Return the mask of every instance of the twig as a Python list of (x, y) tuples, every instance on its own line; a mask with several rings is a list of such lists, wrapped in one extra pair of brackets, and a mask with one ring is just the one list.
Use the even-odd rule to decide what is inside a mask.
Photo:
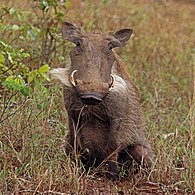
[(12, 149), (16, 155), (17, 159), (22, 166), (23, 163), (21, 159), (18, 154), (18, 153), (15, 149), (10, 139), (6, 136), (5, 136), (9, 142), (10, 145)]
[(17, 95), (18, 92), (17, 92), (13, 94), (8, 98), (7, 103), (6, 103), (5, 99), (6, 101), (6, 92), (5, 90), (3, 97), (3, 101), (4, 99), (3, 103), (3, 107), (4, 107), (0, 117), (0, 122), (0, 124), (2, 120), (1, 120), (3, 117), (3, 116), (5, 113), (8, 107), (8, 105), (11, 100), (13, 96)]
[(195, 54), (190, 54), (192, 55), (193, 65), (193, 91), (191, 103), (189, 114), (190, 118), (190, 132), (189, 139), (187, 144), (187, 148), (189, 148), (191, 141), (194, 140), (195, 124)]
[(25, 104), (28, 100), (29, 99), (25, 99), (23, 103), (13, 112), (12, 113), (1, 120), (0, 119), (0, 123), (1, 123), (6, 120), (12, 116)]

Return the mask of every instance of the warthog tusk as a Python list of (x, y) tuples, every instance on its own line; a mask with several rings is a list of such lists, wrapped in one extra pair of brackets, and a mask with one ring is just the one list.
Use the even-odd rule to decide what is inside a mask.
[(76, 84), (76, 83), (74, 79), (74, 75), (77, 71), (78, 70), (74, 70), (71, 74), (70, 77), (70, 81), (75, 88)]
[(109, 91), (110, 90), (114, 87), (115, 81), (115, 77), (112, 75), (111, 74), (112, 81), (109, 87)]

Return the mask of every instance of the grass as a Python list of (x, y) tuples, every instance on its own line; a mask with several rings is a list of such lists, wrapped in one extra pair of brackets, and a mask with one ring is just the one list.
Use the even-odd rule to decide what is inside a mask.
[[(194, 151), (195, 119), (195, 82), (195, 57), (195, 38), (194, 34), (195, 26), (195, 5), (193, 1), (172, 0), (168, 1), (129, 1), (125, 0), (117, 1), (83, 1), (73, 0), (66, 3), (66, 12), (64, 20), (71, 21), (77, 24), (83, 24), (83, 28), (94, 31), (111, 31), (121, 28), (130, 27), (134, 29), (134, 34), (127, 46), (116, 50), (124, 61), (129, 72), (139, 89), (145, 118), (146, 131), (155, 154), (154, 165), (149, 175), (138, 174), (117, 183), (113, 183), (95, 175), (93, 171), (85, 174), (65, 155), (62, 145), (67, 129), (67, 116), (63, 104), (62, 90), (60, 85), (52, 82), (45, 84), (48, 89), (43, 92), (38, 85), (30, 97), (22, 97), (17, 94), (11, 94), (6, 90), (1, 89), (1, 110), (5, 112), (0, 124), (0, 194), (147, 194), (193, 194), (195, 190), (195, 155)], [(26, 17), (25, 21), (33, 23), (32, 9), (27, 2), (18, 5), (16, 1), (11, 1), (11, 5), (21, 11)], [(19, 40), (16, 32), (16, 46), (23, 48), (31, 47), (36, 50), (39, 39), (36, 43), (24, 43)], [(50, 64), (51, 68), (62, 66), (61, 57), (52, 58)], [(14, 17), (8, 15), (5, 19), (9, 24), (19, 23)], [(32, 67), (41, 66), (39, 59), (29, 63)], [(4, 39), (9, 41), (9, 35), (5, 34)], [(71, 49), (67, 49), (63, 52), (67, 53)]]

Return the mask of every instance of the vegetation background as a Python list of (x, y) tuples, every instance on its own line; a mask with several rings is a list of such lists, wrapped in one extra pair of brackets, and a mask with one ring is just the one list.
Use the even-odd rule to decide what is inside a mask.
[[(0, 194), (132, 194), (195, 194), (195, 155), (194, 151), (195, 117), (195, 0), (190, 0), (102, 0), (96, 1), (88, 0), (84, 1), (74, 0), (26, 0), (22, 1), (16, 0), (1, 0), (0, 5)], [(140, 91), (141, 101), (143, 107), (146, 127), (146, 132), (153, 147), (155, 155), (154, 164), (149, 175), (139, 174), (131, 176), (117, 183), (113, 183), (95, 175), (95, 170), (84, 174), (70, 159), (65, 156), (62, 145), (67, 129), (67, 116), (63, 106), (63, 101), (61, 85), (49, 80), (49, 69), (56, 67), (63, 67), (63, 64), (69, 62), (68, 54), (73, 45), (63, 41), (61, 37), (61, 21), (69, 21), (81, 26), (86, 30), (99, 31), (110, 31), (122, 28), (134, 28), (133, 36), (126, 47), (116, 51), (125, 63), (130, 75), (137, 84)]]

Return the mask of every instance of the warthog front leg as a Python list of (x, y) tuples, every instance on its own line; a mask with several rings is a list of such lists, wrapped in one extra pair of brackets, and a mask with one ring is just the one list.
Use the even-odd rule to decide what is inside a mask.
[(119, 172), (117, 158), (118, 160), (118, 153), (113, 153), (110, 157), (108, 161), (108, 169), (107, 178), (113, 181), (118, 181), (119, 179)]
[[(136, 172), (140, 169), (140, 165), (143, 168), (147, 168), (151, 167), (152, 163), (152, 153), (151, 149), (149, 145), (148, 146), (144, 146), (139, 144), (135, 144), (137, 145), (130, 146), (122, 151), (120, 152), (119, 157), (119, 162), (124, 165), (125, 165), (125, 167), (129, 169), (129, 168), (134, 170), (131, 171)], [(137, 165), (132, 163), (134, 159), (137, 164)], [(138, 164), (139, 166), (138, 168), (137, 166)], [(133, 166), (134, 164), (135, 166)]]
[(128, 148), (128, 152), (138, 164), (144, 167), (150, 167), (152, 163), (152, 152), (150, 148), (151, 147), (147, 147), (142, 145), (137, 144), (139, 145), (135, 145)]

